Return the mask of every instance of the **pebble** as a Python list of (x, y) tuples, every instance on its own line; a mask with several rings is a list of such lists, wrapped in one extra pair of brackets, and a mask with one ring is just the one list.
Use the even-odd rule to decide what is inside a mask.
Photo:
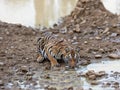
[(111, 37), (116, 37), (117, 35), (117, 33), (113, 33), (112, 32)]
[(105, 71), (101, 71), (96, 74), (96, 75), (100, 77), (105, 75), (106, 74)]
[(96, 40), (101, 40), (101, 37), (95, 37)]
[(90, 70), (85, 74), (89, 76), (95, 74), (94, 70)]
[(21, 66), (20, 70), (23, 72), (28, 72), (29, 70), (27, 66)]
[(67, 90), (74, 90), (73, 87), (69, 87)]
[(100, 83), (97, 81), (91, 81), (91, 85), (98, 85)]
[(0, 40), (3, 40), (3, 37), (0, 37)]
[(31, 72), (27, 72), (26, 75), (28, 76), (32, 76), (34, 74)]
[(0, 82), (0, 86), (4, 86), (4, 83), (1, 79)]
[(108, 57), (114, 59), (119, 59), (120, 57), (119, 55), (115, 54), (109, 54)]
[(5, 64), (2, 62), (0, 62), (0, 66), (3, 66)]
[(7, 30), (6, 34), (9, 35), (10, 34)]
[(107, 33), (109, 30), (108, 26), (103, 32), (103, 34)]
[(119, 83), (117, 82), (116, 81), (113, 85), (114, 88), (119, 88)]
[(87, 77), (91, 80), (95, 80), (96, 78), (96, 74), (95, 76), (94, 74)]
[(85, 41), (84, 40), (84, 44), (87, 44), (89, 42)]
[(78, 38), (75, 36), (72, 38), (75, 40)]
[(102, 55), (98, 54), (99, 55), (95, 55), (95, 58), (102, 58)]
[(59, 32), (63, 34), (67, 33), (67, 28), (65, 27), (61, 29), (60, 30)]

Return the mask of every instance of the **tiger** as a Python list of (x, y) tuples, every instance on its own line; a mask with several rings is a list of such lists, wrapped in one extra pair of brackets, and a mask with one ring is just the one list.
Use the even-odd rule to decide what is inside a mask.
[(80, 58), (79, 54), (66, 39), (61, 39), (57, 38), (50, 34), (46, 34), (48, 35), (44, 35), (44, 37), (42, 37), (38, 38), (37, 42), (38, 46), (38, 54), (37, 61), (41, 62), (40, 63), (44, 61), (42, 60), (48, 59), (50, 61), (51, 65), (51, 67), (60, 66), (60, 63), (59, 65), (58, 60), (63, 60), (65, 62), (66, 66), (73, 68), (76, 67), (77, 63)]

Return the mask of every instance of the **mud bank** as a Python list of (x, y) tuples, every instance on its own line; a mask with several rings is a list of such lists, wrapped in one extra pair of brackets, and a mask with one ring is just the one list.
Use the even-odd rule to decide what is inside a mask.
[[(54, 35), (58, 35), (61, 38), (65, 38), (75, 46), (75, 48), (80, 49), (81, 60), (80, 67), (88, 64), (91, 63), (99, 61), (101, 59), (107, 58), (111, 58), (111, 60), (118, 59), (120, 58), (120, 52), (119, 54), (120, 46), (120, 17), (112, 14), (110, 12), (106, 11), (102, 4), (99, 0), (79, 0), (75, 8), (71, 13), (70, 15), (63, 17), (62, 22), (58, 24), (54, 24), (53, 28), (51, 28), (37, 29), (20, 25), (7, 23), (3, 22), (0, 22), (0, 89), (7, 90), (43, 90), (43, 88), (46, 88), (46, 90), (54, 90), (58, 89), (59, 90), (59, 88), (65, 90), (83, 90), (81, 82), (80, 75), (73, 70), (71, 74), (69, 70), (66, 75), (66, 71), (64, 67), (64, 62), (61, 67), (57, 68), (56, 67), (56, 71), (52, 71), (48, 68), (50, 68), (50, 62), (46, 61), (42, 63), (38, 63), (36, 60), (37, 55), (36, 42), (37, 38), (41, 36), (42, 34), (46, 32), (50, 32)], [(54, 85), (59, 82), (60, 84), (58, 87), (54, 86)], [(117, 86), (118, 89), (119, 87), (119, 82), (114, 84), (118, 85)], [(62, 78), (62, 74), (65, 79)], [(35, 75), (39, 72), (40, 74)], [(62, 82), (59, 81), (62, 80), (64, 81)], [(70, 77), (75, 77), (73, 78)]]

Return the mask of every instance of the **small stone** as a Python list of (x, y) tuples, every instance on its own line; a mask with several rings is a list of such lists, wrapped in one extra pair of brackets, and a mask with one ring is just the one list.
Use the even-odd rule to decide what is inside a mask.
[(26, 75), (28, 76), (32, 76), (34, 74), (31, 72), (27, 72)]
[(117, 35), (117, 33), (113, 33), (112, 32), (111, 37), (116, 37)]
[(0, 82), (0, 86), (4, 86), (4, 83), (1, 79)]
[(12, 49), (15, 47), (13, 46), (9, 47)]
[(100, 48), (99, 50), (100, 52), (104, 52), (104, 49)]
[(85, 41), (84, 40), (84, 44), (87, 44), (89, 42)]
[(95, 55), (95, 58), (102, 58), (102, 55), (98, 54), (99, 55)]
[(44, 79), (50, 79), (50, 75), (49, 74), (45, 74), (47, 75), (44, 75)]
[(70, 31), (67, 33), (72, 34), (73, 34), (73, 31)]
[(3, 66), (5, 64), (2, 62), (0, 62), (0, 66)]
[(113, 85), (114, 88), (119, 88), (119, 83), (117, 82), (116, 81)]
[(100, 83), (96, 81), (91, 81), (91, 85), (98, 85)]
[(23, 72), (28, 72), (29, 70), (27, 66), (21, 66), (20, 70)]
[(89, 70), (86, 74), (87, 76), (94, 75), (95, 74), (94, 70)]
[(69, 87), (67, 90), (74, 90), (73, 87)]
[(65, 27), (61, 29), (58, 31), (63, 34), (67, 33), (67, 27)]
[(114, 59), (119, 59), (120, 57), (119, 55), (115, 54), (109, 54), (108, 57)]
[(3, 40), (3, 37), (0, 37), (0, 40)]
[(101, 37), (95, 37), (96, 40), (101, 40)]
[(91, 75), (87, 77), (91, 80), (95, 80), (96, 79), (96, 75)]
[(78, 38), (75, 36), (72, 38), (75, 40)]
[(26, 80), (32, 80), (32, 76), (26, 76)]
[(9, 35), (10, 34), (7, 30), (6, 34)]
[(107, 27), (103, 32), (103, 34), (107, 33), (110, 29)]
[(96, 75), (100, 77), (105, 75), (106, 74), (105, 71), (101, 71), (96, 74)]
[(74, 32), (79, 33), (81, 32), (79, 24), (77, 24), (73, 30)]

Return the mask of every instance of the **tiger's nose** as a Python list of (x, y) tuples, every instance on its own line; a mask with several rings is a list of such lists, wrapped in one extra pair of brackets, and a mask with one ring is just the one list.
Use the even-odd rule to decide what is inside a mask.
[(70, 67), (73, 68), (75, 67), (75, 60), (73, 59), (71, 60), (70, 61)]

